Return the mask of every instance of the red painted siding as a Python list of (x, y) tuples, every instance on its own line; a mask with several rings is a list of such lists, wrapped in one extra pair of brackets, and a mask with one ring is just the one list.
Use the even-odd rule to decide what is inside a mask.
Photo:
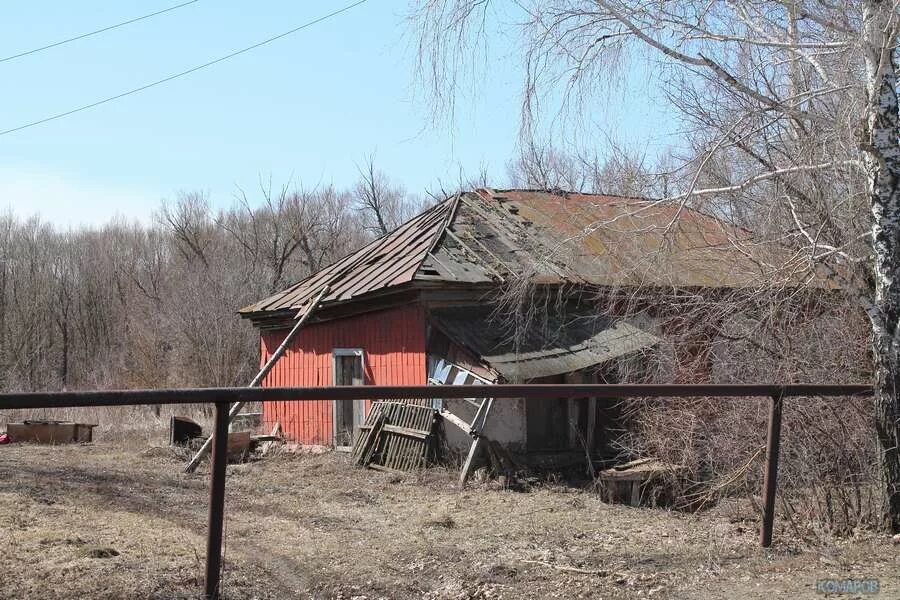
[[(337, 348), (362, 348), (365, 355), (365, 383), (372, 385), (424, 385), (426, 381), (425, 334), (425, 318), (423, 309), (417, 304), (306, 326), (296, 336), (287, 350), (262, 383), (264, 387), (303, 386), (324, 386), (332, 384), (332, 349)], [(263, 419), (269, 428), (277, 421), (288, 437), (302, 443), (327, 445), (332, 443), (332, 400), (307, 402), (263, 402)], [(266, 332), (261, 335), (261, 365), (265, 362), (283, 340), (287, 331)]]

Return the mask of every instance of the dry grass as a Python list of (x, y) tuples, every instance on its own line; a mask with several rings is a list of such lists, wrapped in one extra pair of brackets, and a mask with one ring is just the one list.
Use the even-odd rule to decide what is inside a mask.
[[(437, 469), (404, 478), (348, 466), (344, 454), (301, 455), (282, 454), (257, 462), (229, 467), (224, 587), (227, 598), (707, 598), (815, 597), (814, 582), (823, 577), (879, 577), (884, 598), (900, 597), (900, 557), (886, 536), (834, 540), (815, 547), (800, 546), (781, 522), (776, 530), (776, 550), (767, 553), (756, 546), (755, 514), (737, 504), (695, 517), (672, 512), (605, 505), (592, 493), (553, 485), (522, 493), (480, 487), (462, 492), (453, 489), (454, 473)], [(139, 440), (56, 447), (25, 445), (0, 446), (0, 528), (5, 546), (0, 556), (0, 590), (10, 598), (195, 598), (200, 590), (205, 544), (206, 474), (182, 475), (182, 456)]]

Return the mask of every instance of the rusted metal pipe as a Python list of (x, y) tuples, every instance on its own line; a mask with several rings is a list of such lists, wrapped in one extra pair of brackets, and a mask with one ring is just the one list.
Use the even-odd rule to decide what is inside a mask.
[[(253, 388), (210, 388), (143, 390), (9, 393), (0, 394), (0, 409), (56, 408), (150, 404), (207, 404), (221, 401), (238, 402), (325, 400), (466, 398), (472, 396), (472, 385), (432, 386), (344, 386)], [(482, 387), (479, 391), (497, 399), (522, 398), (555, 399), (569, 397), (619, 398), (632, 397), (752, 397), (836, 396), (872, 394), (873, 390), (870, 384), (696, 384), (628, 384), (618, 385), (596, 384), (501, 384)]]
[(772, 396), (770, 402), (770, 409), (768, 423), (766, 458), (763, 487), (763, 507), (762, 524), (760, 534), (760, 545), (765, 548), (771, 547), (772, 541), (777, 481), (778, 462), (780, 451), (780, 441), (782, 421), (783, 400), (782, 396)]
[(229, 403), (221, 401), (215, 404), (215, 421), (212, 442), (208, 518), (208, 527), (205, 584), (205, 599), (210, 600), (218, 600), (220, 589), (221, 561), (221, 551), (223, 536), (226, 470), (228, 454)]

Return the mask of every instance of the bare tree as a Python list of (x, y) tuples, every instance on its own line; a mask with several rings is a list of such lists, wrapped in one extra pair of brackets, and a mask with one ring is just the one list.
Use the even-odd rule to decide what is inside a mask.
[(423, 210), (426, 205), (441, 202), (461, 191), (469, 191), (475, 189), (488, 187), (492, 184), (487, 165), (481, 164), (476, 172), (472, 173), (465, 170), (462, 165), (459, 165), (456, 180), (453, 184), (439, 178), (435, 184), (425, 190), (425, 196), (428, 200), (422, 203)]
[[(526, 47), (522, 119), (523, 139), (532, 138), (542, 117), (549, 114), (571, 133), (590, 119), (590, 107), (610, 86), (621, 85), (623, 70), (639, 64), (657, 82), (667, 110), (675, 110), (689, 136), (675, 186), (670, 188), (666, 200), (680, 207), (696, 206), (768, 236), (768, 241), (797, 250), (791, 261), (779, 265), (785, 278), (828, 276), (856, 299), (870, 320), (875, 371), (875, 429), (885, 493), (885, 519), (891, 530), (900, 531), (900, 215), (900, 143), (896, 63), (899, 12), (894, 3), (878, 0), (858, 0), (836, 3), (813, 0), (784, 0), (635, 2), (623, 0), (537, 0), (516, 4), (523, 11), (512, 16), (492, 3), (478, 0), (433, 0), (420, 2), (413, 18), (419, 35), (420, 73), (436, 97), (447, 99), (456, 93), (461, 71), (471, 64), (462, 58), (490, 29), (492, 19), (513, 21)], [(562, 98), (558, 106), (549, 105), (547, 99)], [(798, 272), (798, 256), (806, 263)], [(675, 218), (668, 229), (677, 229)]]
[(423, 202), (407, 195), (406, 191), (402, 186), (392, 183), (386, 174), (375, 167), (374, 155), (370, 155), (363, 166), (358, 168), (360, 177), (354, 188), (354, 195), (359, 209), (367, 220), (367, 229), (378, 236), (385, 235), (426, 207)]
[(173, 206), (164, 203), (158, 215), (158, 220), (170, 229), (176, 242), (176, 246), (184, 258), (189, 261), (198, 260), (208, 267), (207, 249), (212, 240), (212, 223), (209, 199), (205, 194), (198, 192), (181, 192)]
[(0, 390), (20, 390), (149, 387), (196, 385), (237, 385), (248, 381), (258, 362), (258, 340), (255, 330), (235, 316), (235, 310), (312, 273), (371, 239), (353, 203), (352, 192), (328, 186), (310, 190), (261, 186), (262, 199), (252, 202), (240, 190), (234, 207), (216, 211), (204, 193), (184, 192), (172, 204), (163, 204), (154, 223), (143, 225), (116, 220), (102, 226), (60, 231), (36, 218), (21, 220), (11, 213), (0, 214)]
[(667, 192), (670, 175), (663, 166), (664, 160), (657, 160), (652, 166), (648, 157), (635, 154), (619, 144), (609, 144), (609, 157), (602, 157), (595, 151), (576, 150), (572, 151), (562, 150), (549, 143), (538, 143), (533, 140), (527, 140), (519, 155), (508, 164), (507, 171), (511, 185), (530, 189), (561, 190), (638, 197), (664, 197)]

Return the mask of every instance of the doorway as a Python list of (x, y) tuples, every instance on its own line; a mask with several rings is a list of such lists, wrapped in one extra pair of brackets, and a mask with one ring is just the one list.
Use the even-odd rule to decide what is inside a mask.
[[(360, 426), (364, 423), (365, 413), (365, 400), (333, 400), (333, 436), (335, 448), (339, 450), (351, 450)], [(364, 385), (365, 381), (364, 353), (362, 349), (333, 349), (333, 384), (338, 386), (345, 385)]]
[[(525, 406), (526, 416), (526, 445), (529, 452), (542, 452), (566, 450), (569, 445), (569, 399), (533, 398), (528, 398)], [(542, 383), (559, 384), (565, 382), (562, 375), (556, 375), (531, 380), (527, 383)]]

